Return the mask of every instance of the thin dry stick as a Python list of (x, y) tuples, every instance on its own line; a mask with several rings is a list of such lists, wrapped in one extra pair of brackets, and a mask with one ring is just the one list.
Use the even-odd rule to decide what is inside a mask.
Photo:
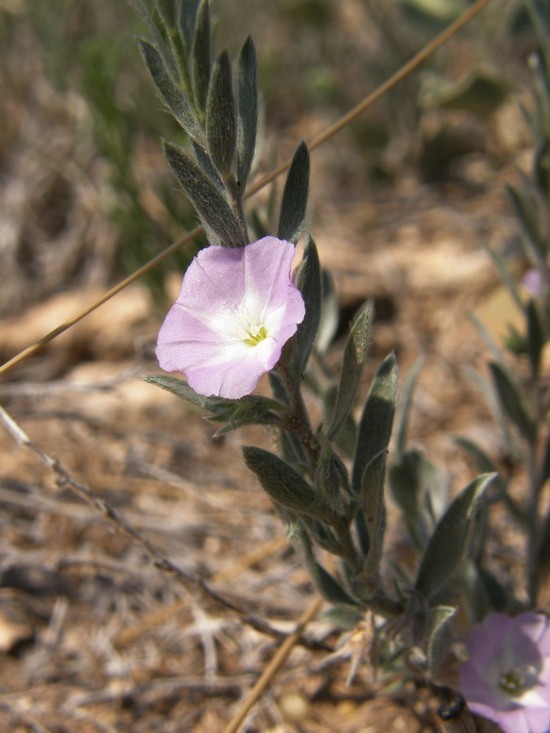
[(264, 669), (261, 675), (237, 713), (222, 733), (237, 733), (241, 725), (245, 720), (249, 713), (271, 683), (278, 671), (282, 667), (307, 626), (317, 615), (324, 601), (321, 597), (316, 597), (301, 616), (293, 633), (288, 636), (279, 648), (269, 664)]
[[(427, 58), (444, 45), (461, 29), (482, 11), (493, 0), (477, 0), (464, 14), (428, 44), (393, 75), (339, 120), (308, 142), (309, 149), (314, 150), (339, 132), (352, 121), (358, 117), (407, 76), (420, 66)], [(188, 244), (202, 231), (202, 227), (198, 227), (177, 240), (107, 292), (92, 304), (64, 322), (0, 366), (0, 375), (5, 373), (49, 343), (145, 274), (180, 248)], [(287, 170), (290, 165), (289, 159), (251, 185), (246, 194), (247, 198), (253, 195)]]
[[(133, 642), (146, 632), (156, 627), (180, 613), (189, 606), (187, 599), (180, 599), (168, 605), (163, 606), (145, 615), (136, 623), (122, 630), (115, 639), (114, 644), (116, 648), (122, 648)], [(286, 546), (287, 542), (284, 537), (279, 536), (270, 540), (239, 559), (236, 563), (214, 575), (211, 581), (215, 583), (235, 577), (245, 569)]]
[(48, 470), (52, 472), (59, 488), (68, 488), (102, 514), (114, 528), (142, 550), (151, 560), (155, 567), (169, 574), (181, 584), (187, 594), (202, 603), (206, 610), (228, 610), (236, 614), (246, 623), (259, 632), (280, 639), (287, 636), (273, 627), (261, 617), (240, 606), (236, 600), (223, 595), (214, 590), (207, 582), (192, 573), (184, 570), (163, 555), (157, 548), (130, 525), (104, 500), (96, 496), (89, 486), (79, 481), (57, 460), (50, 456), (31, 440), (18, 423), (0, 406), (0, 422), (17, 443), (35, 455)]

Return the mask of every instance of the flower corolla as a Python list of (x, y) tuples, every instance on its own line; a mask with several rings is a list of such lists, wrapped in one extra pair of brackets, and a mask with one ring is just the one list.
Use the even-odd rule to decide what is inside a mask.
[(181, 371), (194, 391), (202, 395), (237, 399), (252, 392), (263, 374), (271, 370), (279, 360), (283, 346), (296, 331), (305, 314), (305, 306), (301, 293), (292, 281), (291, 270), (295, 249), (292, 243), (272, 237), (266, 237), (239, 249), (214, 245), (200, 251), (186, 270), (179, 296), (169, 311), (159, 332), (156, 353), (160, 365), (165, 371)]
[(526, 611), (514, 618), (501, 613), (492, 613), (472, 629), (466, 641), (470, 659), (462, 664), (459, 671), (461, 691), (471, 711), (498, 724), (505, 733), (550, 733), (550, 627), (548, 616)]

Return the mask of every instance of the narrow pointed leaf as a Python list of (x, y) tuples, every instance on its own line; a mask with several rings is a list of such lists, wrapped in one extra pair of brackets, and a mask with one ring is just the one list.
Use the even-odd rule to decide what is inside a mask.
[(442, 664), (449, 654), (449, 626), (452, 619), (456, 614), (458, 608), (454, 607), (440, 605), (433, 608), (430, 615), (427, 647), (428, 667), (431, 679), (436, 681)]
[(334, 518), (334, 510), (327, 504), (321, 502), (310, 485), (289, 465), (272, 453), (256, 447), (244, 446), (243, 451), (244, 461), (248, 468), (256, 474), (264, 489), (275, 503), (287, 509), (322, 520), (329, 520)]
[(369, 550), (365, 566), (365, 570), (367, 577), (377, 576), (381, 559), (386, 520), (386, 514), (384, 496), (386, 457), (385, 449), (370, 461), (365, 470), (362, 483), (362, 508), (369, 539)]
[(535, 301), (532, 299), (528, 302), (527, 309), (527, 335), (528, 341), (527, 346), (533, 374), (537, 375), (539, 371), (542, 352), (545, 341), (543, 325), (541, 319), (540, 314)]
[(306, 244), (303, 259), (297, 271), (296, 283), (301, 292), (304, 299), (306, 313), (304, 319), (298, 328), (294, 341), (294, 349), (292, 359), (292, 365), (295, 376), (301, 379), (316, 338), (320, 320), (321, 304), (321, 271), (317, 248), (311, 236)]
[(309, 186), (310, 163), (308, 149), (304, 142), (301, 142), (294, 155), (287, 177), (282, 199), (278, 231), (278, 238), (296, 243), (302, 234), (306, 212)]
[(131, 4), (138, 13), (148, 30), (154, 45), (158, 51), (162, 59), (165, 66), (175, 75), (177, 75), (177, 69), (175, 64), (160, 32), (149, 11), (142, 0), (129, 0)]
[(423, 358), (421, 357), (416, 360), (404, 381), (400, 398), (400, 410), (397, 418), (396, 429), (395, 449), (398, 455), (404, 454), (406, 445), (406, 436), (413, 395), (417, 380), (424, 362)]
[(199, 395), (183, 380), (179, 378), (165, 375), (151, 375), (145, 377), (144, 381), (157, 386), (173, 394), (181, 399), (204, 409), (208, 409), (208, 404), (209, 398)]
[(333, 439), (343, 426), (352, 408), (363, 371), (368, 349), (368, 342), (373, 313), (372, 304), (368, 304), (361, 311), (353, 323), (344, 352), (341, 376), (333, 416), (327, 434), (329, 439)]
[(339, 319), (339, 309), (333, 282), (329, 271), (323, 268), (321, 273), (322, 277), (322, 297), (320, 323), (315, 345), (317, 350), (321, 354), (325, 354), (333, 340), (338, 329)]
[(373, 381), (365, 404), (360, 422), (352, 476), (352, 486), (355, 496), (360, 494), (363, 476), (366, 467), (374, 457), (386, 451), (391, 437), (397, 390), (397, 364), (395, 356), (392, 352), (382, 363)]
[(302, 530), (301, 536), (304, 549), (306, 562), (314, 583), (321, 594), (326, 600), (337, 606), (357, 606), (359, 605), (345, 590), (341, 585), (315, 558), (311, 542), (305, 530)]
[(201, 0), (180, 0), (180, 10), (178, 22), (181, 37), (185, 46), (191, 48), (195, 31), (197, 15)]
[(550, 585), (550, 511), (547, 515), (540, 532), (538, 551), (534, 571), (537, 594), (540, 598), (544, 598)]
[(520, 296), (516, 279), (513, 276), (510, 272), (502, 255), (489, 247), (485, 247), (485, 249), (491, 258), (503, 283), (519, 310), (523, 312), (524, 309), (523, 302)]
[(468, 541), (474, 518), (478, 510), (485, 492), (491, 481), (495, 478), (496, 474), (483, 474), (468, 485), (453, 501), (437, 525), (424, 554), (415, 585), (416, 591), (429, 600), (434, 598), (452, 578), (466, 555)]
[(433, 505), (439, 497), (446, 497), (447, 491), (447, 483), (443, 474), (436, 466), (417, 450), (411, 450), (397, 456), (397, 460), (390, 465), (389, 474), (389, 483), (393, 497), (402, 510), (403, 516), (412, 539), (418, 549), (423, 550), (427, 545), (437, 520)]
[(175, 83), (168, 72), (160, 55), (156, 48), (146, 41), (141, 40), (139, 44), (141, 52), (150, 75), (160, 96), (180, 125), (191, 138), (200, 144), (203, 140), (203, 133), (191, 106), (185, 94)]
[(194, 96), (197, 104), (200, 110), (204, 112), (208, 93), (211, 68), (211, 36), (209, 4), (208, 0), (203, 0), (199, 8), (193, 40), (192, 53), (192, 76)]
[(495, 362), (491, 362), (489, 366), (497, 393), (501, 404), (506, 413), (522, 434), (528, 441), (532, 442), (535, 437), (535, 427), (529, 416), (519, 393), (519, 387), (514, 383), (506, 370), (499, 364)]
[(238, 107), (237, 130), (237, 178), (244, 191), (254, 157), (256, 143), (258, 113), (257, 64), (255, 47), (251, 37), (248, 37), (241, 51), (238, 70)]
[(217, 187), (186, 154), (183, 150), (172, 144), (164, 142), (164, 151), (170, 167), (188, 197), (194, 206), (201, 219), (216, 236), (221, 244), (229, 246), (243, 246), (247, 243), (246, 238), (229, 204)]
[(195, 158), (202, 172), (206, 174), (219, 190), (222, 195), (225, 190), (225, 186), (218, 172), (214, 166), (208, 154), (204, 148), (193, 141), (192, 147)]
[(534, 263), (541, 264), (544, 262), (546, 246), (544, 239), (539, 229), (536, 206), (532, 198), (524, 191), (519, 191), (514, 187), (509, 184), (506, 188), (516, 211), (517, 215), (526, 235), (524, 242), (527, 251)]
[(229, 175), (232, 171), (236, 148), (236, 119), (231, 77), (231, 68), (228, 52), (224, 51), (217, 60), (214, 66), (210, 83), (207, 105), (206, 128), (209, 154), (214, 164), (223, 177)]

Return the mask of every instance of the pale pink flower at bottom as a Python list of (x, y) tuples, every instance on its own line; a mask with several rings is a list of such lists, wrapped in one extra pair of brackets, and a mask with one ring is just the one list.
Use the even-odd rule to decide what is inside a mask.
[(283, 346), (296, 331), (305, 314), (305, 306), (301, 293), (292, 281), (291, 270), (295, 249), (292, 243), (272, 237), (265, 238), (241, 248), (210, 246), (200, 251), (186, 271), (179, 297), (168, 313), (158, 335), (156, 354), (161, 368), (167, 371), (181, 371), (186, 377), (189, 384), (198, 394), (236, 399), (252, 392), (263, 374), (271, 370), (279, 360)]
[(505, 733), (550, 733), (550, 627), (547, 615), (526, 612), (512, 618), (501, 613), (492, 613), (472, 629), (466, 641), (470, 659), (460, 666), (460, 689), (469, 707), (473, 712), (498, 724)]

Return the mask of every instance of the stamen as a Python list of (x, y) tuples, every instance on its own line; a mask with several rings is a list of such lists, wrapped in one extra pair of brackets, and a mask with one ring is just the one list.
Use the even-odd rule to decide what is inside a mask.
[(259, 326), (255, 325), (251, 325), (245, 330), (249, 337), (243, 339), (244, 343), (250, 346), (255, 346), (267, 338), (267, 328), (263, 325)]

